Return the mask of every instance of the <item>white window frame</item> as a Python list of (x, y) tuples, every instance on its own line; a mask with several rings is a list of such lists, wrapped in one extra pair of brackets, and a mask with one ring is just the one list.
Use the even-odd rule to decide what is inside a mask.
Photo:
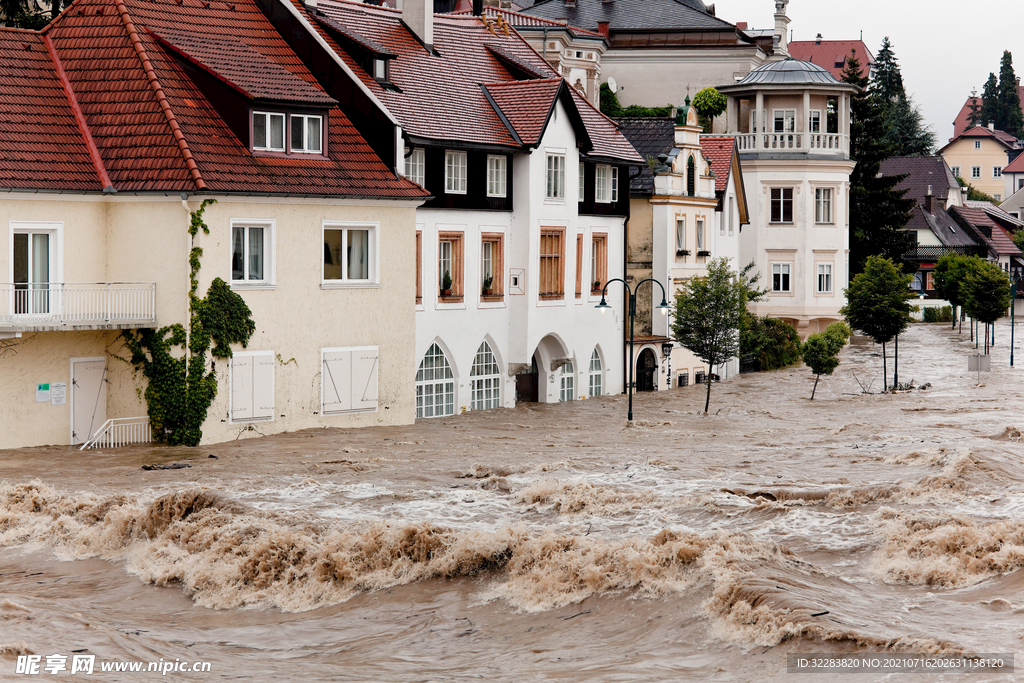
[(565, 402), (574, 401), (576, 396), (575, 389), (575, 375), (574, 364), (571, 362), (562, 366), (560, 370), (559, 397), (559, 402)]
[(588, 371), (588, 396), (591, 398), (603, 395), (603, 362), (596, 346), (591, 356)]
[(406, 178), (413, 182), (423, 186), (425, 181), (425, 150), (421, 146), (413, 149), (406, 163)]
[[(49, 291), (49, 285), (63, 283), (63, 221), (17, 221), (11, 220), (9, 224), (9, 275), (8, 282), (14, 283), (14, 234), (26, 234), (31, 235), (44, 233), (48, 235), (48, 257), (47, 261), (48, 277), (45, 283), (41, 281), (34, 284), (47, 285), (43, 291)], [(50, 294), (40, 295), (40, 302), (45, 302), (45, 310), (35, 310), (34, 306), (23, 313), (28, 316), (42, 315), (53, 316), (60, 315), (59, 298)], [(15, 294), (13, 290), (10, 295), (11, 299), (7, 304), (9, 311), (13, 313), (16, 309)], [(29, 242), (31, 251), (31, 236)]]
[[(796, 193), (793, 187), (769, 187), (769, 215), (768, 213), (769, 224), (778, 225), (790, 225), (795, 224), (796, 220), (795, 212), (796, 206)], [(773, 206), (775, 202), (779, 202), (780, 207), (779, 216), (780, 220), (776, 221), (772, 220)], [(785, 213), (784, 209), (787, 201), (790, 205), (790, 220), (785, 220)], [(785, 193), (788, 189), (790, 193), (790, 197), (786, 200)], [(775, 191), (779, 191), (779, 200), (774, 197)]]
[(384, 81), (388, 81), (388, 60), (379, 58), (374, 58), (374, 73), (373, 75), (376, 80)]
[(705, 241), (705, 222), (703, 218), (697, 218), (695, 221), (695, 228), (694, 232), (695, 240), (695, 251), (699, 253), (706, 250)]
[[(229, 424), (239, 423), (266, 422), (275, 421), (275, 382), (276, 358), (274, 350), (246, 350), (244, 351), (234, 351), (230, 361), (229, 382)], [(236, 392), (244, 387), (238, 384), (244, 380), (236, 372), (236, 367), (249, 367), (247, 371), (250, 375), (250, 388), (252, 392), (252, 404), (249, 409), (251, 414), (236, 415), (245, 409), (236, 404)], [(270, 406), (259, 405), (261, 397), (256, 395), (256, 384), (257, 368), (270, 369)]]
[[(471, 410), (487, 410), (501, 407), (501, 391), (502, 379), (501, 370), (490, 343), (484, 340), (475, 353), (470, 375), (471, 403)], [(481, 355), (486, 359), (486, 353), (490, 354), (495, 372), (488, 374), (478, 374), (478, 370), (489, 367), (480, 363)]]
[(822, 188), (815, 188), (815, 224), (820, 225), (829, 225), (834, 224), (833, 214), (833, 203), (834, 195), (833, 188), (828, 187)]
[[(319, 115), (301, 114), (291, 114), (289, 117), (289, 151), (293, 153), (324, 155), (324, 147), (323, 143), (324, 137), (324, 117)], [(317, 147), (312, 147), (311, 142), (313, 141), (308, 126), (309, 122), (315, 120), (319, 122), (318, 130), (319, 138), (316, 142)], [(294, 128), (296, 124), (300, 125), (302, 129), (303, 144), (301, 148), (297, 148), (292, 144), (293, 140)]]
[(503, 198), (507, 196), (507, 157), (503, 155), (487, 155), (487, 196)]
[(545, 177), (546, 181), (545, 190), (546, 188), (545, 196), (547, 201), (564, 201), (566, 197), (565, 188), (565, 173), (566, 155), (563, 153), (556, 153), (548, 152), (546, 155), (546, 170)]
[(676, 219), (675, 233), (676, 247), (677, 252), (686, 249), (686, 216), (677, 216)]
[[(772, 111), (773, 117), (773, 124), (772, 133), (794, 133), (796, 121), (796, 110), (784, 109), (776, 109)], [(783, 130), (777, 129), (777, 124), (780, 118), (780, 112), (783, 125)]]
[[(771, 288), (772, 293), (793, 293), (793, 266), (792, 262), (773, 262), (770, 264), (772, 277)], [(785, 282), (788, 286), (785, 288), (776, 288), (775, 283), (776, 267), (779, 267), (780, 283), (781, 286), (783, 275), (785, 278)]]
[(816, 134), (821, 133), (821, 110), (810, 110), (808, 124), (808, 132)]
[[(320, 414), (324, 416), (379, 412), (379, 346), (359, 346), (357, 347), (336, 347), (322, 348), (320, 355), (320, 375), (321, 379)], [(326, 403), (328, 384), (339, 398), (339, 402)], [(336, 377), (334, 371), (339, 365), (343, 368), (347, 365), (347, 373)], [(333, 368), (327, 363), (335, 363)]]
[(951, 171), (954, 177), (961, 177), (961, 170), (959, 166), (953, 166), (952, 168), (951, 166)]
[(981, 144), (982, 144), (980, 140), (975, 140), (974, 143), (974, 149), (979, 150), (981, 149)]
[[(354, 288), (380, 287), (380, 222), (344, 222), (322, 221), (322, 237), (326, 237), (325, 230), (343, 230), (342, 246), (346, 245), (348, 239), (347, 230), (368, 230), (368, 279), (351, 279), (346, 277), (347, 260), (340, 255), (342, 267), (342, 277), (335, 279), (327, 279), (323, 277), (324, 256), (323, 251), (323, 244), (319, 245), (318, 258), (320, 263), (321, 281), (321, 289)], [(321, 240), (326, 245), (326, 239)]]
[(1002, 177), (1002, 171), (1003, 167), (999, 166), (992, 166), (992, 179), (998, 179)]
[(613, 166), (611, 169), (611, 195), (610, 199), (611, 203), (617, 203), (619, 199), (619, 179), (618, 175), (619, 169)]
[(611, 165), (595, 165), (595, 203), (611, 203)]
[(583, 202), (585, 199), (585, 166), (583, 162), (580, 162), (578, 166), (578, 202)]
[[(275, 219), (243, 218), (232, 218), (230, 222), (231, 232), (231, 240), (230, 257), (232, 261), (229, 270), (231, 274), (231, 285), (232, 289), (257, 288), (263, 288), (274, 285), (276, 281), (275, 265), (276, 233), (276, 223)], [(250, 228), (263, 228), (263, 237), (264, 261), (263, 265), (264, 277), (258, 280), (248, 279), (250, 262), (249, 257), (249, 248)], [(243, 279), (237, 281), (234, 277), (234, 233), (236, 228), (244, 229), (243, 256)]]
[(981, 179), (981, 166), (971, 166), (971, 175), (972, 179)]
[(456, 150), (445, 150), (445, 194), (466, 194), (467, 180), (467, 152)]
[[(253, 151), (285, 152), (289, 139), (289, 131), (287, 125), (287, 118), (285, 114), (280, 112), (254, 111), (252, 116), (253, 144)], [(270, 122), (272, 118), (280, 118), (282, 129), (282, 144), (279, 148), (271, 146), (270, 134), (271, 128)], [(266, 120), (266, 124), (265, 128), (267, 137), (265, 146), (257, 146), (255, 136), (255, 131), (256, 127), (255, 120), (257, 116), (263, 116)]]
[[(834, 293), (834, 268), (832, 263), (818, 263), (816, 266), (816, 293), (821, 294), (830, 294)], [(822, 289), (823, 280), (827, 288)]]
[[(436, 345), (444, 359), (447, 369), (451, 376), (426, 380), (415, 379), (416, 395), (416, 418), (430, 418), (454, 415), (456, 411), (457, 383), (452, 365), (444, 348), (434, 341), (421, 358), (421, 363), (417, 365), (416, 375), (418, 376), (427, 354)], [(442, 412), (435, 412), (436, 403), (431, 406), (433, 415), (425, 415), (425, 402), (426, 392), (420, 390), (429, 385), (434, 386), (443, 385), (442, 395)], [(431, 395), (437, 397), (439, 394), (435, 392)]]

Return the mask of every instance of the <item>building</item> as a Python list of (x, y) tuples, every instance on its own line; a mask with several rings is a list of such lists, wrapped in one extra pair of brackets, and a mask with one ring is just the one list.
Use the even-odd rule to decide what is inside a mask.
[(1024, 258), (1020, 249), (1012, 241), (1010, 234), (1021, 227), (1022, 222), (988, 202), (969, 202), (967, 206), (955, 207), (948, 211), (960, 227), (971, 235), (975, 242), (984, 248), (983, 257), (999, 266), (1008, 273), (1024, 267)]
[[(972, 100), (976, 101), (976, 105), (980, 108), (983, 98), (979, 95), (974, 97), (967, 97), (965, 103), (957, 115), (953, 123), (954, 128), (952, 140), (967, 131), (970, 126), (969, 122), (971, 110)], [(1021, 86), (1018, 79), (1018, 84), (1020, 101), (1024, 102), (1024, 86)], [(987, 125), (988, 122), (979, 122), (980, 125)]]
[(1021, 143), (1010, 134), (988, 127), (976, 126), (952, 139), (938, 151), (951, 168), (954, 175), (961, 178), (977, 190), (991, 196), (998, 201), (1002, 201), (1006, 195), (1005, 183), (1002, 173), (1008, 162), (1007, 152), (1019, 149)]
[[(750, 227), (740, 241), (740, 263), (754, 262), (769, 290), (767, 301), (750, 305), (751, 312), (781, 319), (793, 325), (803, 338), (826, 327), (829, 323), (843, 319), (839, 311), (846, 301), (841, 291), (848, 281), (849, 215), (849, 176), (854, 166), (849, 153), (850, 99), (857, 87), (839, 82), (823, 67), (788, 58), (760, 66), (738, 82), (719, 86), (719, 91), (728, 96), (727, 131), (736, 138), (749, 205)], [(839, 114), (832, 122), (826, 114), (831, 109)]]
[(823, 40), (819, 33), (814, 41), (791, 41), (788, 46), (789, 56), (795, 59), (813, 63), (828, 70), (837, 81), (842, 81), (843, 74), (851, 54), (855, 53), (861, 65), (862, 72), (870, 79), (874, 74), (875, 59), (871, 51), (862, 40)]
[(206, 199), (217, 199), (204, 213), (210, 234), (199, 233), (193, 244), (202, 248), (199, 295), (218, 277), (246, 300), (257, 327), (246, 349), (236, 348), (233, 360), (206, 365), (216, 372), (218, 391), (202, 430), (204, 443), (311, 427), (410, 423), (414, 418), (414, 332), (415, 210), (428, 193), (395, 173), (395, 155), (382, 159), (251, 1), (209, 4), (139, 0), (78, 0), (41, 32), (0, 29), (0, 117), (7, 132), (0, 141), (0, 219), (8, 232), (0, 257), (10, 277), (0, 301), (3, 393), (0, 397), (0, 447), (83, 443), (113, 419), (105, 443), (148, 439), (147, 410), (142, 395), (144, 380), (126, 363), (119, 331), (189, 323), (190, 215)]
[(1015, 149), (1006, 151), (1010, 162), (1002, 170), (1001, 174), (1004, 180), (1003, 197), (1007, 199), (1024, 188), (1024, 149)]
[(555, 402), (623, 390), (623, 291), (614, 285), (607, 292), (616, 314), (603, 316), (595, 309), (606, 281), (623, 274), (624, 226), (630, 205), (621, 185), (642, 160), (615, 127), (498, 16), (433, 15), (430, 1), (406, 2), (402, 10), (323, 0), (306, 6), (281, 0), (259, 0), (278, 28), (296, 46), (310, 46), (304, 54), (316, 79), (339, 90), (362, 88), (372, 93), (380, 114), (398, 121), (404, 175), (427, 189), (432, 197), (416, 212), (416, 284), (403, 296), (416, 307), (415, 362), (408, 370), (416, 379), (416, 415), (433, 418), (462, 411), (514, 406), (517, 401)]

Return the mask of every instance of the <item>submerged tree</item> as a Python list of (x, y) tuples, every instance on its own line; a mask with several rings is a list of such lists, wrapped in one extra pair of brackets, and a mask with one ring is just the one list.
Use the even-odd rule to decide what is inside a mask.
[(957, 309), (962, 306), (963, 300), (961, 292), (961, 285), (970, 266), (969, 257), (957, 254), (946, 254), (939, 259), (933, 271), (935, 290), (938, 295), (949, 302), (952, 308), (953, 318), (952, 325), (955, 329), (958, 320)]
[(717, 258), (708, 263), (707, 274), (682, 281), (675, 297), (674, 321), (672, 327), (674, 338), (709, 367), (706, 376), (707, 389), (704, 413), (708, 412), (710, 398), (712, 375), (716, 367), (737, 356), (739, 347), (738, 330), (746, 300), (745, 286), (729, 267), (729, 258)]
[[(915, 294), (908, 288), (913, 276), (902, 273), (902, 266), (898, 266), (889, 259), (873, 255), (867, 258), (864, 271), (856, 276), (845, 291), (847, 304), (840, 310), (852, 328), (863, 332), (882, 345), (883, 353), (883, 386), (888, 390), (885, 344), (900, 334), (909, 324), (911, 307), (909, 301)], [(898, 380), (898, 374), (894, 372), (894, 385)], [(896, 361), (898, 368), (898, 349)]]
[(988, 326), (1004, 315), (1011, 302), (1010, 295), (1011, 283), (1005, 271), (994, 263), (975, 258), (975, 261), (965, 275), (962, 285), (963, 302), (965, 309), (972, 318), (985, 324), (985, 353), (988, 354)]
[(802, 348), (804, 362), (816, 375), (815, 382), (810, 400), (814, 399), (819, 379), (822, 374), (831, 375), (840, 363), (838, 356), (840, 352), (850, 338), (852, 331), (846, 323), (836, 322), (828, 326), (825, 331), (810, 335)]

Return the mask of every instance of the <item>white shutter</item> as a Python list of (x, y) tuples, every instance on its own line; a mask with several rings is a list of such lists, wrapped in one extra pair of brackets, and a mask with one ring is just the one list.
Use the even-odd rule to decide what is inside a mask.
[(352, 351), (346, 350), (324, 350), (323, 356), (321, 380), (322, 388), (322, 413), (330, 413), (352, 410)]
[(250, 355), (243, 356), (236, 354), (232, 357), (231, 366), (231, 420), (238, 420), (253, 419), (253, 369), (254, 357)]
[(251, 359), (253, 363), (252, 417), (256, 419), (272, 419), (274, 414), (274, 357), (273, 353), (254, 355)]
[(376, 347), (363, 350), (353, 350), (352, 355), (352, 408), (360, 410), (376, 410), (378, 406), (378, 352)]

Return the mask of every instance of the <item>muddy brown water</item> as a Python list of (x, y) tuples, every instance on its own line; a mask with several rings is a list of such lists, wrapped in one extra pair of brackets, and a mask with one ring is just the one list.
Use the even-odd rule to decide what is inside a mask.
[[(998, 325), (991, 374), (967, 373), (971, 343), (940, 325), (915, 325), (900, 339), (900, 379), (932, 387), (891, 395), (861, 393), (861, 384), (881, 387), (881, 348), (855, 337), (834, 376), (821, 379), (814, 402), (808, 400), (814, 379), (805, 366), (740, 377), (713, 386), (710, 415), (704, 415), (702, 386), (636, 397), (634, 425), (626, 426), (623, 395), (420, 421), (410, 427), (306, 431), (194, 449), (159, 447), (80, 452), (59, 446), (0, 452), (0, 680), (27, 680), (14, 674), (17, 654), (92, 653), (102, 660), (210, 661), (212, 672), (167, 675), (182, 680), (454, 681), (474, 679), (520, 681), (788, 680), (786, 655), (817, 652), (1015, 653), (1024, 639), (1024, 401), (1024, 369), (1008, 367), (1009, 325)], [(898, 674), (890, 680), (963, 680), (962, 674)], [(187, 469), (143, 471), (142, 464), (190, 463)], [(970, 680), (1011, 680), (1012, 676), (991, 671), (971, 675)], [(140, 674), (104, 674), (96, 680), (138, 680)]]

